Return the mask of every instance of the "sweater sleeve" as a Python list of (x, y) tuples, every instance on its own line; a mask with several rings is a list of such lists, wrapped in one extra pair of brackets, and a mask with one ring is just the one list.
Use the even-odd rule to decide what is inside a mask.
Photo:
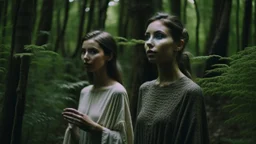
[(185, 144), (209, 144), (209, 139), (207, 121), (206, 113), (205, 109), (204, 98), (200, 87), (194, 87), (189, 90), (188, 91), (186, 96), (184, 96), (183, 105), (181, 109), (182, 115), (182, 116), (177, 137), (177, 140)]
[(132, 125), (129, 108), (128, 98), (126, 93), (115, 93), (106, 110), (103, 115), (101, 119), (103, 120), (98, 123), (105, 127), (102, 133), (102, 137), (101, 144), (132, 144), (133, 142), (133, 132)]

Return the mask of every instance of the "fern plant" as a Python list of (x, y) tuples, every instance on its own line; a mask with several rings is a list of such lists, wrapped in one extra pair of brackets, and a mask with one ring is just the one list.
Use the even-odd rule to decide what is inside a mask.
[[(208, 74), (214, 73), (218, 73), (221, 75), (207, 78), (198, 78), (197, 80), (198, 84), (202, 87), (205, 95), (208, 96), (217, 96), (215, 95), (230, 97), (232, 101), (223, 108), (230, 112), (231, 116), (227, 121), (226, 119), (226, 124), (235, 124), (240, 126), (241, 130), (240, 134), (243, 139), (244, 143), (250, 143), (256, 142), (255, 136), (256, 134), (256, 110), (255, 112), (256, 106), (256, 82), (255, 84), (256, 78), (256, 47), (249, 47), (244, 50), (233, 55), (229, 58), (230, 62), (230, 65), (223, 64), (219, 64), (213, 65), (212, 69), (206, 72)], [(226, 59), (228, 58), (220, 58), (220, 60)]]
[[(61, 143), (65, 130), (67, 125), (63, 118), (61, 114), (64, 108), (77, 105), (77, 101), (79, 97), (79, 93), (82, 87), (89, 83), (86, 81), (82, 81), (76, 78), (77, 74), (70, 73), (70, 74), (66, 72), (66, 61), (57, 53), (48, 50), (50, 45), (49, 44), (41, 46), (32, 45), (28, 45), (24, 48), (31, 53), (21, 53), (14, 56), (21, 57), (25, 55), (31, 55), (31, 63), (28, 82), (27, 92), (26, 107), (24, 117), (22, 141), (27, 144), (38, 143), (36, 144), (45, 143)], [(67, 64), (70, 65), (72, 61)], [(73, 65), (77, 64), (73, 62)]]

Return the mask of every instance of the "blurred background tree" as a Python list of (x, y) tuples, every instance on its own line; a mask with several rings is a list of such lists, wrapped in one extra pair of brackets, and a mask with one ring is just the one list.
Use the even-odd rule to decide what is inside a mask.
[(138, 88), (144, 82), (156, 78), (155, 66), (147, 62), (143, 47), (143, 42), (146, 20), (156, 12), (161, 11), (178, 15), (189, 31), (190, 39), (186, 48), (191, 54), (193, 74), (193, 79), (204, 89), (208, 118), (211, 143), (215, 144), (230, 143), (255, 143), (255, 127), (256, 123), (254, 110), (256, 96), (254, 88), (256, 75), (255, 54), (256, 36), (256, 0), (143, 0), (24, 0), (0, 0), (0, 126), (0, 144), (13, 144), (61, 144), (67, 123), (62, 119), (61, 112), (66, 107), (76, 107), (81, 88), (88, 85), (86, 73), (80, 58), (80, 45), (81, 39), (87, 32), (97, 29), (103, 29), (114, 35), (119, 45), (118, 54), (118, 60), (122, 69), (124, 84), (129, 94), (132, 117), (135, 123)]

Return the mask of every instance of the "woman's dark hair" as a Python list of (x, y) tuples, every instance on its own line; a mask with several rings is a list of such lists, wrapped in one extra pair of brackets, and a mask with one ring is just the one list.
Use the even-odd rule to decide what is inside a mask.
[(184, 27), (180, 20), (179, 20), (177, 16), (167, 14), (167, 13), (158, 12), (158, 13), (149, 19), (147, 23), (147, 26), (154, 21), (158, 20), (162, 22), (162, 24), (166, 26), (168, 28), (171, 35), (175, 43), (176, 42), (180, 42), (181, 39), (185, 40), (184, 41), (184, 45), (181, 50), (177, 52), (177, 55), (176, 60), (178, 64), (179, 68), (183, 74), (184, 74), (188, 77), (191, 78), (191, 69), (189, 56), (188, 52), (184, 52), (185, 45), (186, 45), (189, 39), (189, 36), (187, 31)]
[[(117, 66), (117, 46), (116, 42), (112, 36), (107, 32), (99, 30), (95, 30), (85, 35), (86, 36), (82, 39), (82, 43), (87, 40), (89, 40), (91, 39), (97, 42), (103, 50), (105, 55), (107, 55), (112, 56), (111, 60), (107, 62), (107, 72), (108, 76), (122, 84), (121, 74)], [(94, 82), (93, 81), (93, 77), (92, 72), (88, 72), (88, 78), (90, 83)]]

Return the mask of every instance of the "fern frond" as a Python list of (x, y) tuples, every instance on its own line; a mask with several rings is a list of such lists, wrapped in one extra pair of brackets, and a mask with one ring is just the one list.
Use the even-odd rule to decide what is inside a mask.
[(214, 57), (220, 60), (229, 61), (228, 65), (224, 64), (216, 64), (212, 66), (212, 70), (207, 71), (207, 73), (217, 73), (220, 75), (214, 77), (197, 79), (196, 82), (202, 87), (203, 91), (206, 96), (225, 96), (230, 98), (230, 103), (224, 106), (224, 110), (228, 110), (232, 116), (225, 122), (228, 124), (239, 124), (239, 125), (243, 124), (243, 128), (241, 132), (247, 136), (251, 136), (256, 133), (256, 126), (255, 128), (256, 123), (255, 118), (256, 120), (256, 110), (255, 112), (256, 107), (255, 102), (256, 104), (256, 61), (255, 56), (256, 58), (256, 47), (251, 47), (237, 53), (237, 54), (233, 55), (229, 58), (224, 58)]
[(24, 56), (29, 56), (30, 57), (34, 55), (33, 53), (18, 53), (13, 55), (15, 56), (13, 57), (18, 58), (22, 58)]
[(114, 39), (118, 42), (127, 42), (129, 40), (123, 37), (114, 37)]
[(38, 51), (45, 50), (45, 45), (40, 46), (32, 44), (30, 45), (25, 45), (24, 49), (28, 51)]
[(44, 35), (50, 36), (49, 35), (51, 34), (49, 33), (51, 32), (47, 31), (40, 30), (38, 34), (39, 36)]
[(62, 89), (70, 90), (79, 88), (89, 85), (89, 82), (87, 81), (80, 81), (78, 82), (65, 84), (61, 84), (58, 86)]
[(6, 69), (2, 67), (0, 67), (0, 73), (5, 73), (6, 71)]

